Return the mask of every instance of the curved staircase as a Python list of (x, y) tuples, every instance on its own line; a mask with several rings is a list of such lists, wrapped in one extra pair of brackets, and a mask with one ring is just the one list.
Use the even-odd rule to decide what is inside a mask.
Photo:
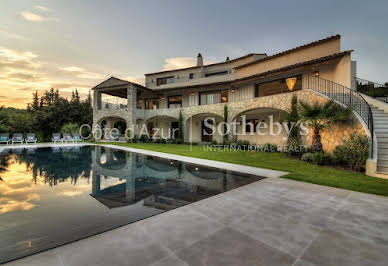
[(383, 110), (378, 108), (378, 107), (373, 105), (373, 103), (369, 103), (371, 104), (374, 122), (374, 130), (376, 138), (377, 154), (377, 173), (388, 174), (388, 113), (384, 112)]

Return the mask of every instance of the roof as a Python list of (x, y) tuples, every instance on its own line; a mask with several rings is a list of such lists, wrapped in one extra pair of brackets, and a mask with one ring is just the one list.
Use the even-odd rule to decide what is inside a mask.
[[(268, 55), (265, 53), (251, 53), (237, 58), (226, 61), (215, 63), (202, 66), (205, 67), (217, 65), (222, 64), (229, 63), (242, 59), (252, 56), (257, 55)], [(169, 70), (145, 74), (145, 76), (159, 74), (172, 72), (191, 69), (201, 68), (201, 66), (193, 66), (191, 67), (183, 68), (179, 69)]]
[(343, 52), (334, 54), (327, 56), (307, 61), (302, 62), (287, 66), (275, 69), (265, 72), (260, 73), (253, 75), (241, 78), (230, 81), (226, 81), (215, 83), (211, 83), (203, 84), (188, 86), (177, 87), (165, 89), (156, 90), (156, 91), (160, 91), (173, 90), (185, 88), (193, 88), (202, 87), (208, 85), (212, 85), (216, 86), (220, 85), (231, 84), (249, 80), (252, 79), (259, 78), (268, 75), (283, 71), (286, 71), (295, 68), (319, 63), (329, 61), (335, 59), (340, 58), (351, 53), (354, 50), (348, 50)]
[(310, 47), (314, 46), (327, 42), (337, 39), (340, 39), (341, 36), (338, 34), (337, 35), (331, 36), (327, 38), (316, 41), (288, 50), (269, 56), (265, 58), (261, 59), (251, 62), (241, 65), (236, 67), (236, 69), (239, 69), (247, 66), (265, 61), (281, 56), (300, 50)]
[[(117, 78), (113, 76), (106, 80), (105, 80), (94, 87), (93, 86), (92, 90), (97, 89), (109, 88), (113, 87), (122, 86), (130, 84), (137, 87), (138, 88), (146, 90), (150, 90), (150, 89), (139, 84), (135, 83), (125, 80)], [(111, 84), (114, 83), (113, 85)]]

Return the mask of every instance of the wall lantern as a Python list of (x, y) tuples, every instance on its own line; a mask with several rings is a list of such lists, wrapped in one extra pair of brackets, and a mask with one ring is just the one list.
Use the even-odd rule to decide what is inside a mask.
[(295, 77), (291, 77), (293, 78), (288, 78), (284, 81), (286, 81), (287, 88), (288, 86), (289, 91), (293, 91), (295, 84), (297, 80), (297, 78)]
[(319, 77), (319, 71), (315, 71), (314, 74), (315, 77)]
[(192, 96), (195, 96), (195, 92), (194, 93), (193, 91)]
[(234, 93), (235, 91), (235, 89), (232, 89), (231, 92)]

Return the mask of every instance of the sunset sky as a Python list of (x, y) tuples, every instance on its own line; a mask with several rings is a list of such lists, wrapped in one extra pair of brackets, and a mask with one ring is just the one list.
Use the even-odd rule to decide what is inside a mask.
[(272, 54), (336, 34), (342, 34), (342, 50), (354, 49), (353, 60), (357, 60), (358, 77), (382, 83), (388, 81), (388, 40), (387, 27), (388, 1), (320, 1), (316, 3), (312, 1), (179, 1), (157, 0), (153, 1), (53, 0), (2, 0), (0, 11), (0, 105), (24, 108), (31, 98), (32, 92), (36, 90), (42, 91), (51, 87), (57, 88), (63, 96), (69, 96), (76, 87), (84, 97), (90, 88), (111, 76), (117, 77), (140, 83), (144, 82), (144, 73), (193, 65), (198, 52), (202, 53), (205, 63), (223, 61), (226, 57), (235, 58), (252, 52)]

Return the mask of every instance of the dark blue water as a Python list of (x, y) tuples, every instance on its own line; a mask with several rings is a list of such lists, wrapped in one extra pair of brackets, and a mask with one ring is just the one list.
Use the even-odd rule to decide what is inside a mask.
[(12, 260), (96, 234), (212, 196), (261, 179), (261, 177), (236, 173), (182, 162), (106, 148), (85, 146), (81, 147), (25, 149), (4, 150), (0, 156), (0, 263)]

